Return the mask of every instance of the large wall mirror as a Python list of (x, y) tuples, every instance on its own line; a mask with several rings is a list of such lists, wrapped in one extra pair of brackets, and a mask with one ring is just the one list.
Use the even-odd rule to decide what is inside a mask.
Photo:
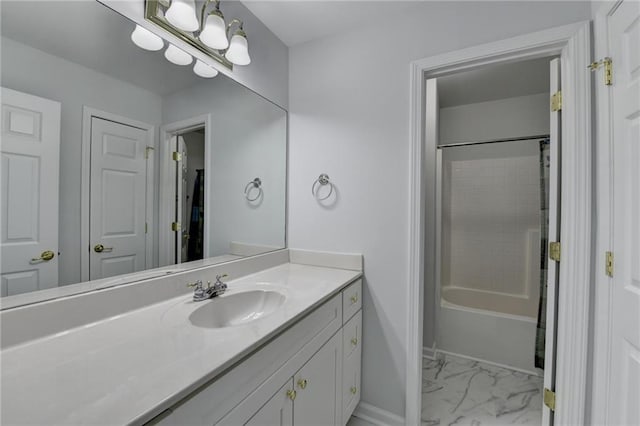
[(286, 211), (287, 121), (286, 111), (222, 74), (206, 79), (193, 73), (193, 65), (175, 65), (164, 58), (164, 50), (153, 52), (140, 49), (130, 40), (135, 24), (96, 1), (3, 1), (1, 21), (2, 150), (1, 177), (2, 204), (1, 215), (1, 297), (22, 297), (33, 292), (59, 294), (62, 287), (97, 279), (106, 286), (262, 253), (285, 247)]

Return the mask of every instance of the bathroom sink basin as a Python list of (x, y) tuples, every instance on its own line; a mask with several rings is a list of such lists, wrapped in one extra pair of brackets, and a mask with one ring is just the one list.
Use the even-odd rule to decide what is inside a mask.
[(277, 291), (267, 290), (253, 290), (220, 296), (203, 303), (203, 305), (195, 310), (189, 317), (190, 322), (195, 326), (207, 328), (219, 328), (237, 326), (246, 324), (264, 317), (273, 312), (281, 306), (285, 300), (285, 296), (281, 293)]

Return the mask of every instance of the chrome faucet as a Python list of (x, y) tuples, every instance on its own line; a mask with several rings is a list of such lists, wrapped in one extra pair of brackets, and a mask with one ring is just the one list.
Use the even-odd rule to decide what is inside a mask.
[(227, 288), (227, 284), (221, 281), (221, 279), (227, 277), (227, 273), (222, 275), (216, 275), (216, 281), (212, 287), (210, 281), (207, 282), (207, 286), (208, 287), (204, 288), (202, 280), (197, 280), (195, 283), (187, 284), (187, 287), (194, 287), (193, 301), (197, 302), (207, 300), (211, 298), (216, 297), (224, 293)]

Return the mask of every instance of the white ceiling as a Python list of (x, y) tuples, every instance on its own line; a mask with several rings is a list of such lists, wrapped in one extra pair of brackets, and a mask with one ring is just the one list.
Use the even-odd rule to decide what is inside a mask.
[(549, 66), (550, 58), (537, 59), (479, 68), (474, 70), (453, 74), (438, 78), (438, 90), (440, 107), (448, 107), (494, 100), (549, 92)]
[(364, 25), (374, 25), (384, 19), (390, 17), (429, 7), (428, 2), (422, 1), (369, 1), (353, 0), (349, 1), (285, 0), (274, 1), (270, 0), (245, 0), (241, 2), (276, 35), (282, 42), (291, 47), (315, 39), (349, 30), (350, 27)]
[[(127, 19), (96, 1), (20, 1), (2, 0), (1, 29), (2, 35), (27, 45), (146, 89), (160, 95), (169, 94), (203, 81), (193, 73), (190, 66), (182, 67), (169, 63), (164, 57), (162, 52), (150, 52), (140, 49), (131, 42), (130, 35), (135, 25)], [(227, 78), (220, 75), (215, 78)]]

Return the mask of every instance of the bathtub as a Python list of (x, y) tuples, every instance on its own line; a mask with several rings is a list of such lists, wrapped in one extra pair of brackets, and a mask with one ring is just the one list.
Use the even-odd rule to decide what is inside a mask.
[(536, 326), (536, 318), (531, 315), (531, 307), (527, 308), (526, 299), (499, 293), (494, 293), (458, 287), (445, 286), (440, 289), (441, 301), (439, 308), (438, 323), (437, 350), (480, 360), (533, 374), (540, 374), (542, 370), (537, 370), (534, 365), (534, 357)]

